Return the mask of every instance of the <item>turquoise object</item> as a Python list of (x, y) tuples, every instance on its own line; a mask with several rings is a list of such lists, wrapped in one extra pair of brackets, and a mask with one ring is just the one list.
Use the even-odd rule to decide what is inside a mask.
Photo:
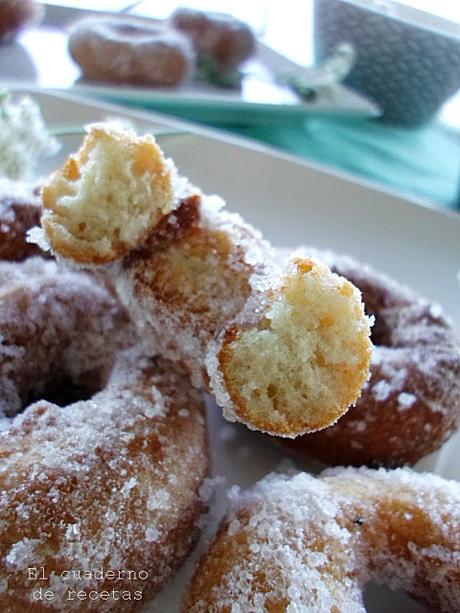
[(122, 101), (129, 105), (146, 107), (273, 146), (280, 151), (290, 153), (302, 158), (371, 182), (409, 198), (452, 209), (460, 208), (460, 135), (434, 120), (422, 126), (412, 127), (388, 124), (376, 118), (349, 113), (292, 112), (289, 122), (284, 114), (268, 105), (243, 105), (238, 109), (217, 105), (213, 102), (201, 103), (194, 101), (188, 106), (183, 99), (176, 105), (165, 100), (164, 104), (131, 99)]
[[(433, 16), (421, 25), (423, 13), (414, 9), (397, 12), (396, 4), (383, 2), (379, 6), (357, 0), (315, 0), (314, 11), (314, 40), (316, 61), (319, 61), (328, 56), (339, 43), (349, 43), (356, 51), (356, 63), (343, 83), (375, 101), (383, 111), (383, 119), (387, 122), (405, 125), (420, 125), (432, 119), (444, 102), (460, 88), (460, 24), (454, 32), (454, 24)], [(448, 26), (452, 32), (447, 33), (442, 30)]]
[(352, 116), (347, 114), (310, 116), (301, 126), (234, 126), (234, 133), (265, 142), (279, 149), (302, 157), (309, 160), (372, 182), (379, 186), (411, 199), (420, 200), (434, 205), (453, 209), (460, 208), (460, 134), (451, 131), (435, 120), (419, 128), (413, 128), (385, 124), (376, 119)]

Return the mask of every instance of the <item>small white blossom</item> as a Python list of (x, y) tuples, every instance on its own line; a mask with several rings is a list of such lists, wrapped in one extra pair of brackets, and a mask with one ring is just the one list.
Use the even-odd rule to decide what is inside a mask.
[(18, 99), (4, 91), (0, 96), (0, 176), (5, 176), (11, 179), (16, 179), (32, 178), (39, 157), (48, 157), (53, 155), (59, 150), (60, 145), (56, 139), (48, 133), (38, 104), (31, 98), (27, 96)]

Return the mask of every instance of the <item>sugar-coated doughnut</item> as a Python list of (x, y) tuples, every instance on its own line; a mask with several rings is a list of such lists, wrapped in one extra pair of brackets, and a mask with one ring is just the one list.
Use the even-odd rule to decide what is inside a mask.
[(33, 0), (1, 0), (0, 5), (0, 42), (5, 41), (9, 41), (14, 38), (19, 31), (24, 27), (39, 19), (43, 11), (42, 7)]
[(65, 386), (72, 393), (90, 392), (99, 389), (109, 374), (118, 350), (134, 340), (134, 332), (125, 313), (113, 296), (86, 274), (66, 270), (55, 262), (37, 257), (32, 257), (20, 263), (0, 262), (0, 417), (11, 417), (43, 393), (55, 398)]
[[(140, 248), (131, 252), (117, 269), (113, 281), (123, 302), (134, 316), (143, 338), (148, 338), (151, 345), (159, 348), (161, 354), (182, 365), (198, 388), (207, 387), (209, 383), (205, 360), (210, 342), (216, 338), (229, 321), (233, 320), (243, 307), (251, 292), (250, 277), (256, 265), (261, 268), (265, 257), (269, 257), (269, 248), (252, 229), (237, 216), (215, 210), (216, 199), (210, 198), (203, 203), (203, 197), (196, 190), (181, 199), (179, 207), (166, 217)], [(253, 263), (246, 260), (247, 245), (252, 245)]]
[(313, 432), (328, 426), (341, 417), (356, 400), (367, 377), (371, 350), (369, 321), (364, 315), (360, 294), (353, 285), (343, 278), (333, 274), (323, 262), (312, 259), (294, 258), (280, 274), (272, 280), (250, 277), (254, 285), (251, 296), (234, 322), (228, 326), (208, 353), (206, 361), (213, 391), (226, 416), (243, 422), (253, 428), (292, 439), (302, 432)]
[(368, 322), (363, 318), (361, 300), (352, 285), (331, 274), (325, 265), (310, 260), (294, 263), (285, 271), (278, 271), (270, 260), (270, 249), (257, 232), (236, 215), (215, 208), (215, 199), (196, 194), (186, 199), (149, 238), (143, 247), (129, 255), (116, 271), (114, 283), (120, 297), (139, 325), (141, 336), (164, 355), (185, 367), (197, 387), (210, 387), (228, 419), (241, 421), (253, 428), (288, 436), (320, 428), (335, 421), (355, 398), (366, 376), (369, 357)]
[(235, 499), (214, 541), (198, 566), (186, 595), (183, 609), (184, 613), (241, 613), (248, 611), (288, 612), (292, 611), (364, 613), (363, 589), (369, 581), (386, 584), (391, 588), (404, 590), (434, 610), (449, 612), (460, 610), (460, 484), (427, 473), (419, 474), (408, 469), (384, 470), (342, 468), (328, 470), (317, 478), (301, 473), (294, 476), (270, 475)]
[[(110, 136), (113, 148), (100, 147), (96, 142), (107, 138), (100, 126), (92, 131), (76, 157), (81, 160), (77, 179), (63, 171), (58, 171), (43, 190), (44, 207), (48, 209), (48, 194), (79, 194), (73, 198), (52, 198), (54, 211), (59, 212), (59, 234), (65, 237), (78, 234), (74, 228), (84, 228), (78, 239), (78, 252), (67, 248), (67, 243), (56, 240), (55, 228), (46, 211), (42, 223), (54, 253), (79, 263), (118, 262), (109, 269), (122, 300), (138, 324), (142, 338), (166, 357), (185, 367), (198, 387), (210, 387), (229, 419), (237, 419), (256, 429), (289, 437), (326, 427), (338, 419), (356, 399), (367, 376), (371, 350), (369, 320), (365, 317), (359, 292), (348, 281), (333, 274), (319, 261), (307, 259), (290, 262), (286, 269), (279, 268), (268, 244), (238, 216), (219, 209), (214, 198), (206, 198), (171, 174), (176, 201), (167, 217), (157, 203), (163, 203), (164, 184), (158, 180), (158, 195), (155, 190), (157, 167), (144, 164), (143, 181), (133, 180), (124, 141), (131, 140), (135, 149), (136, 136)], [(109, 184), (99, 180), (97, 189), (91, 190), (93, 176), (109, 166), (112, 158), (117, 160), (117, 174)], [(90, 164), (86, 164), (83, 153), (89, 149), (88, 140), (93, 152)], [(120, 230), (131, 238), (118, 248)], [(95, 242), (104, 246), (105, 259), (95, 252)], [(131, 247), (131, 254), (120, 256)]]
[(189, 39), (180, 32), (160, 23), (155, 24), (124, 17), (90, 17), (77, 22), (71, 30), (69, 37), (69, 50), (72, 57), (80, 67), (85, 78), (105, 82), (169, 87), (180, 85), (191, 76), (195, 63), (195, 52)]
[(41, 203), (39, 195), (33, 185), (11, 181), (7, 179), (0, 179), (0, 260), (20, 261), (30, 256), (40, 254), (40, 250), (37, 245), (27, 242), (26, 235), (29, 229), (40, 224), (41, 210)]
[(256, 45), (254, 34), (248, 25), (235, 17), (228, 14), (202, 11), (190, 8), (177, 8), (169, 18), (172, 25), (190, 37), (198, 54), (199, 59), (204, 59), (203, 55), (213, 60), (218, 68), (223, 71), (234, 70), (255, 53)]
[(407, 463), (412, 464), (441, 446), (460, 425), (460, 341), (438, 305), (430, 303), (399, 283), (351, 258), (309, 249), (306, 253), (313, 253), (323, 258), (335, 272), (346, 277), (361, 290), (367, 313), (375, 317), (372, 335), (374, 345), (370, 379), (364, 386), (362, 394), (357, 403), (338, 423), (322, 432), (287, 443), (289, 447), (301, 453), (313, 456), (329, 464), (377, 465), (396, 466)]
[[(141, 609), (176, 570), (194, 542), (204, 505), (199, 490), (208, 472), (207, 438), (203, 403), (186, 378), (179, 376), (172, 365), (164, 360), (144, 356), (138, 348), (118, 351), (131, 337), (125, 318), (112, 296), (83, 273), (64, 273), (55, 262), (32, 258), (21, 264), (0, 264), (0, 274), (0, 536), (0, 609), (12, 613), (32, 611), (132, 611)], [(74, 394), (72, 387), (84, 388), (85, 396)]]

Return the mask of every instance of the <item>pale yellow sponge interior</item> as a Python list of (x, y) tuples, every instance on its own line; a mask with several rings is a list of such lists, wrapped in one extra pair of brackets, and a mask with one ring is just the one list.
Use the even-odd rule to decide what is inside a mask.
[(335, 274), (322, 262), (310, 259), (297, 259), (278, 290), (274, 292), (267, 309), (256, 325), (233, 327), (226, 335), (219, 354), (219, 362), (225, 388), (229, 395), (235, 416), (252, 427), (274, 434), (291, 437), (326, 427), (336, 421), (359, 396), (361, 388), (368, 377), (371, 353), (370, 322), (365, 315), (360, 293), (351, 283)]
[(102, 124), (95, 124), (88, 127), (88, 133), (77, 153), (69, 157), (63, 167), (54, 174), (42, 190), (43, 212), (42, 223), (47, 239), (55, 253), (81, 263), (106, 263), (121, 257), (140, 244), (165, 214), (174, 208), (173, 180), (171, 167), (151, 135), (139, 136), (129, 130)]

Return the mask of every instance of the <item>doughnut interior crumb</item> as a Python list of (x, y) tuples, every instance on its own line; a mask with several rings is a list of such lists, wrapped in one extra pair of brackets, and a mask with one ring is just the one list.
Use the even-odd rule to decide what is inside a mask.
[(42, 225), (52, 249), (55, 253), (80, 263), (104, 264), (121, 257), (137, 246), (156, 225), (163, 216), (174, 208), (173, 168), (165, 159), (162, 152), (151, 135), (137, 136), (134, 132), (107, 124), (94, 124), (88, 127), (88, 134), (77, 153), (69, 157), (63, 167), (54, 174), (42, 190), (43, 212)]
[(234, 327), (226, 334), (218, 358), (225, 387), (230, 397), (234, 414), (250, 426), (274, 434), (290, 437), (324, 428), (335, 422), (359, 396), (361, 388), (368, 377), (371, 354), (370, 321), (365, 315), (360, 293), (349, 281), (331, 272), (324, 263), (311, 259), (299, 259), (294, 262), (293, 269), (284, 277), (282, 285), (274, 294), (267, 309), (255, 325)]

